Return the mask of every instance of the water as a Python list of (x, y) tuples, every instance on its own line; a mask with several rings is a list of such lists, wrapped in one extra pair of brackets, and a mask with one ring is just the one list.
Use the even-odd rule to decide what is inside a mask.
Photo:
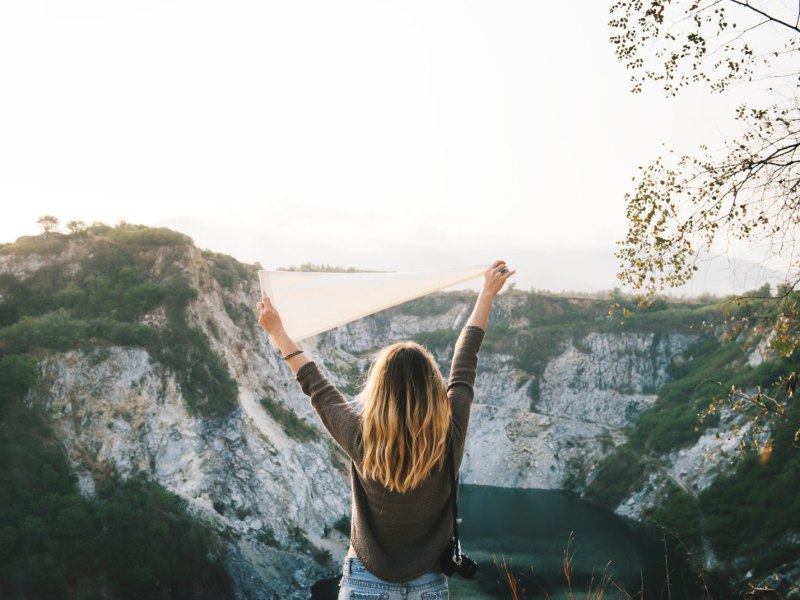
[[(671, 575), (670, 593), (673, 600), (698, 597), (686, 587), (691, 579), (683, 566), (672, 556), (666, 557), (662, 544), (648, 538), (610, 511), (588, 504), (572, 493), (554, 490), (525, 490), (466, 485), (461, 487), (459, 497), (459, 515), (464, 520), (460, 527), (463, 550), (480, 565), (477, 577), (468, 581), (456, 576), (450, 578), (451, 597), (455, 599), (511, 599), (508, 589), (500, 584), (500, 565), (505, 561), (524, 589), (519, 598), (568, 598), (568, 593), (563, 568), (564, 553), (571, 535), (572, 588), (577, 598), (586, 598), (590, 584), (595, 590), (605, 573), (633, 597), (643, 590), (646, 600), (668, 598), (665, 583), (665, 562), (669, 563)], [(321, 582), (312, 592), (312, 600), (332, 600), (336, 598), (338, 579)], [(603, 598), (610, 599), (627, 597), (610, 583)]]

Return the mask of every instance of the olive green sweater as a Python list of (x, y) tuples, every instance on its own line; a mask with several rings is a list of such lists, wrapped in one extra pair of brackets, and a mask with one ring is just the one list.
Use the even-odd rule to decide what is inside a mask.
[[(373, 574), (388, 582), (410, 581), (429, 571), (438, 569), (438, 558), (452, 535), (452, 513), (449, 500), (450, 486), (446, 461), (443, 469), (434, 471), (417, 489), (404, 493), (392, 492), (374, 480), (362, 478), (359, 469), (363, 456), (360, 415), (322, 373), (313, 361), (300, 368), (296, 377), (304, 393), (310, 396), (312, 404), (327, 429), (351, 459), (350, 475), (352, 495), (351, 544), (359, 558)], [(447, 390), (452, 405), (454, 454), (457, 472), (461, 466), (473, 394), (478, 352), (485, 333), (479, 326), (466, 326), (456, 342)]]

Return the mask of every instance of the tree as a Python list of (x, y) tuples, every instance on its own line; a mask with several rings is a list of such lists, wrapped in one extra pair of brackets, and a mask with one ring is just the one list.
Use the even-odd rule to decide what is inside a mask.
[(87, 227), (86, 223), (82, 221), (78, 220), (69, 220), (66, 225), (72, 234), (76, 234), (85, 231)]
[(51, 231), (55, 231), (59, 224), (59, 220), (55, 217), (51, 215), (43, 215), (37, 218), (37, 223), (42, 229), (46, 238)]
[[(798, 58), (800, 35), (800, 12), (783, 3), (751, 2), (736, 0), (624, 0), (612, 4), (610, 25), (617, 58), (632, 72), (633, 93), (641, 93), (649, 82), (660, 84), (667, 96), (674, 96), (689, 85), (707, 85), (712, 92), (722, 93), (735, 85), (756, 86), (769, 100), (765, 106), (741, 105), (732, 117), (739, 122), (741, 134), (729, 140), (720, 151), (701, 146), (695, 154), (669, 151), (650, 165), (641, 167), (633, 190), (625, 195), (628, 231), (616, 255), (623, 263), (619, 278), (648, 298), (661, 289), (685, 284), (696, 271), (698, 258), (718, 240), (732, 239), (765, 243), (774, 255), (793, 257), (800, 227), (800, 109), (795, 90), (800, 77)], [(776, 296), (738, 298), (736, 302), (758, 304), (761, 309), (750, 318), (767, 320), (774, 329), (773, 347), (794, 366), (800, 349), (800, 262), (794, 262)], [(754, 393), (735, 388), (727, 395), (731, 406), (763, 416), (786, 415), (785, 400), (758, 390)], [(795, 390), (798, 370), (789, 367), (779, 380), (788, 399)], [(800, 442), (800, 427), (795, 420), (795, 443)]]

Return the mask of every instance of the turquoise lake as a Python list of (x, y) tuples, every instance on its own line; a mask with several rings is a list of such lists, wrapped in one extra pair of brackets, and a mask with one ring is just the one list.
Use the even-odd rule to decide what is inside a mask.
[[(519, 598), (549, 598), (556, 600), (569, 597), (563, 567), (564, 553), (571, 535), (572, 573), (572, 589), (576, 598), (587, 598), (586, 592), (591, 585), (595, 590), (604, 574), (608, 575), (633, 598), (639, 598), (642, 591), (646, 600), (665, 598), (677, 600), (698, 597), (685, 566), (671, 555), (666, 555), (662, 541), (651, 539), (612, 512), (585, 502), (573, 493), (557, 490), (526, 490), (464, 485), (459, 492), (459, 515), (463, 520), (460, 526), (463, 550), (480, 564), (478, 574), (474, 580), (465, 580), (457, 576), (450, 578), (451, 599), (511, 599), (508, 588), (501, 585), (500, 566), (504, 561), (512, 570), (524, 591)], [(312, 600), (333, 600), (337, 597), (338, 579), (320, 581), (313, 591)], [(608, 600), (629, 597), (609, 583), (603, 597)], [(669, 594), (666, 585), (667, 564), (670, 572)]]

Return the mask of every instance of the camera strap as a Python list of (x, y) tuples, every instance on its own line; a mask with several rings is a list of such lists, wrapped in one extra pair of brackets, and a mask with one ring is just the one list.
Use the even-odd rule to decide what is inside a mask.
[(462, 555), (458, 531), (457, 514), (457, 497), (454, 458), (454, 453), (452, 440), (452, 436), (449, 436), (448, 445), (448, 469), (450, 473), (451, 499), (451, 503), (453, 518), (453, 560), (456, 565), (460, 565), (462, 561)]

